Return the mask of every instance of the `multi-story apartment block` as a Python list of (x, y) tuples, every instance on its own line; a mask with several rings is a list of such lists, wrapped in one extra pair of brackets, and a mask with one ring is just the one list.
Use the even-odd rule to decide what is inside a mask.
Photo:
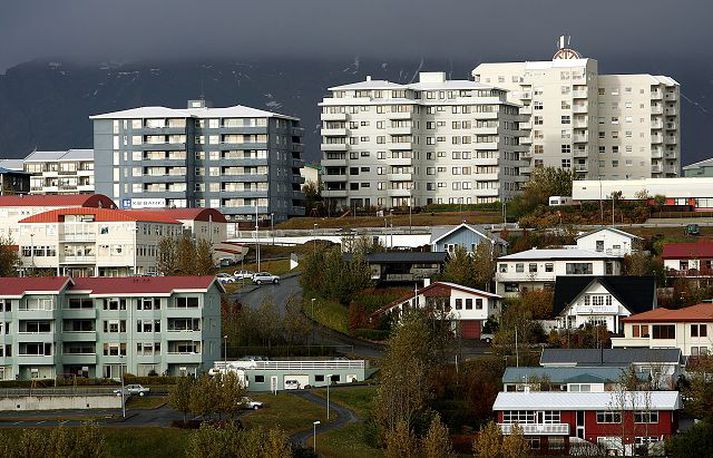
[(144, 277), (122, 278), (21, 277), (0, 279), (0, 380), (20, 380), (53, 378), (61, 375), (68, 376), (116, 378), (127, 372), (143, 376), (153, 374), (186, 375), (208, 370), (220, 356), (221, 344), (220, 298), (223, 289), (214, 277)]
[(23, 161), (23, 168), (25, 172), (31, 175), (30, 182), (30, 193), (35, 194), (61, 194), (94, 193), (94, 153), (92, 149), (70, 149), (66, 151), (33, 151)]
[(163, 237), (178, 237), (183, 232), (183, 224), (166, 213), (147, 211), (125, 211), (112, 209), (79, 207), (53, 210), (31, 216), (20, 221), (18, 242), (23, 269), (27, 271), (42, 271), (75, 277), (106, 276), (116, 277), (134, 275), (155, 274), (157, 270), (158, 245)]
[(30, 183), (30, 176), (21, 171), (6, 168), (0, 165), (0, 196), (13, 195), (23, 195), (29, 193)]
[(191, 100), (186, 110), (161, 107), (144, 107), (91, 116), (94, 123), (94, 145), (96, 169), (96, 188), (114, 198), (122, 208), (206, 207), (220, 210), (230, 222), (255, 221), (256, 211), (259, 219), (281, 221), (291, 216), (304, 214), (302, 184), (304, 180), (300, 176), (303, 131), (297, 118), (238, 105), (225, 108), (210, 108), (204, 100)]
[(507, 100), (506, 91), (497, 87), (466, 80), (446, 80), (445, 72), (420, 73), (419, 83), (399, 84), (367, 77), (366, 81), (329, 88), (330, 95), (320, 102), (322, 126), (322, 169), (323, 194), (336, 208), (422, 206), (430, 204), (474, 204), (506, 200), (517, 193), (526, 177), (522, 176), (528, 163), (524, 158), (528, 147), (519, 145), (520, 136), (519, 123), (528, 119), (519, 113), (519, 105)]
[(670, 77), (645, 74), (617, 75), (603, 75), (598, 73), (598, 62), (594, 59), (582, 57), (560, 39), (560, 47), (551, 61), (496, 63), (481, 63), (472, 72), (475, 81), (507, 88), (509, 100), (523, 105), (523, 112), (532, 114), (530, 120), (520, 125), (529, 132), (522, 142), (528, 141), (532, 160), (532, 166), (555, 166), (573, 170), (578, 178), (628, 179), (632, 178), (671, 177), (680, 176), (680, 85)]
[(19, 235), (19, 221), (30, 216), (52, 210), (64, 208), (80, 208), (85, 207), (115, 209), (116, 207), (113, 201), (104, 195), (93, 194), (95, 195), (32, 195), (0, 196), (0, 238), (8, 237), (17, 244)]

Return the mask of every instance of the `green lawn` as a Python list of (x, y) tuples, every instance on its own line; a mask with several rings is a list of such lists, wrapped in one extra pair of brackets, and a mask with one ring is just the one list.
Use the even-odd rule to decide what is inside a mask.
[[(326, 228), (384, 227), (384, 217), (368, 216), (361, 216), (355, 217), (347, 216), (326, 218), (320, 217), (294, 217), (275, 226), (276, 229), (313, 229), (317, 223), (317, 229)], [(465, 220), (469, 223), (476, 224), (498, 223), (502, 221), (502, 217), (500, 211), (468, 211), (456, 212), (424, 212), (411, 214), (411, 225), (416, 226), (450, 225), (459, 224)], [(386, 216), (387, 224), (404, 227), (409, 227), (409, 214)]]
[(131, 396), (126, 403), (126, 408), (130, 410), (139, 409), (154, 409), (162, 406), (167, 403), (167, 397), (147, 397)]
[[(352, 410), (362, 419), (368, 416), (371, 409), (371, 404), (373, 399), (376, 394), (376, 387), (372, 386), (361, 386), (357, 387), (342, 387), (330, 388), (330, 400), (339, 404)], [(319, 396), (326, 398), (326, 389), (317, 389), (313, 392)]]
[(265, 428), (279, 427), (289, 434), (305, 430), (312, 427), (312, 421), (319, 420), (324, 423), (326, 422), (326, 409), (316, 405), (308, 401), (285, 392), (278, 392), (277, 396), (270, 394), (250, 394), (251, 399), (262, 401), (265, 406), (260, 410), (249, 412), (239, 418), (245, 427), (256, 427), (261, 426)]
[(314, 305), (314, 315), (310, 298), (304, 297), (303, 310), (306, 315), (321, 324), (327, 327), (348, 335), (348, 309), (337, 302), (320, 298), (316, 299)]

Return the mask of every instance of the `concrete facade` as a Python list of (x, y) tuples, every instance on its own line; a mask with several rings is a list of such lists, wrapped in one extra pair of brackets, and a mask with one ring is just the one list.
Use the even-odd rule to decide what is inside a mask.
[(70, 149), (66, 151), (33, 151), (23, 161), (23, 170), (30, 175), (30, 193), (35, 194), (61, 194), (94, 193), (94, 151), (90, 149)]
[(520, 114), (518, 104), (508, 101), (506, 91), (498, 87), (465, 80), (446, 80), (445, 73), (431, 72), (419, 74), (419, 82), (408, 84), (371, 80), (329, 88), (330, 95), (321, 101), (322, 138), (323, 196), (338, 208), (386, 208), (435, 204), (475, 204), (507, 200), (518, 192), (525, 179), (522, 175), (528, 164), (524, 157), (527, 147), (518, 143), (523, 134), (518, 125), (529, 118)]
[(645, 74), (623, 75), (599, 75), (597, 60), (583, 57), (562, 43), (551, 61), (536, 61), (501, 63), (482, 63), (471, 72), (475, 80), (485, 84), (491, 84), (508, 89), (508, 100), (524, 105), (522, 112), (532, 114), (530, 121), (520, 124), (528, 135), (521, 140), (529, 142), (532, 167), (553, 166), (572, 170), (578, 178), (621, 179), (680, 176), (681, 147), (680, 142), (680, 85), (670, 77)]
[(213, 277), (137, 277), (124, 279), (51, 277), (37, 278), (0, 278), (0, 380), (50, 379), (60, 375), (96, 378), (118, 378), (121, 371), (143, 376), (154, 370), (157, 374), (190, 375), (209, 369), (220, 356), (221, 347), (220, 296), (222, 288)]
[(713, 177), (713, 158), (703, 160), (683, 167), (683, 176), (688, 177)]
[(292, 216), (304, 214), (301, 171), (302, 165), (303, 131), (297, 118), (242, 106), (211, 108), (202, 100), (188, 101), (188, 109), (174, 109), (162, 107), (144, 107), (92, 116), (94, 124), (94, 144), (96, 168), (96, 188), (114, 198), (121, 208), (207, 207), (220, 210), (231, 223), (254, 221), (257, 213), (260, 221), (269, 221), (272, 213), (276, 222)]

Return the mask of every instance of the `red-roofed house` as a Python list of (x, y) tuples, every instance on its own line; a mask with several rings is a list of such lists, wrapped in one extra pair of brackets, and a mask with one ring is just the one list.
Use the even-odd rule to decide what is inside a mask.
[(146, 213), (144, 212), (163, 214), (167, 217), (181, 222), (186, 230), (196, 237), (207, 240), (215, 245), (225, 241), (227, 238), (227, 229), (228, 223), (226, 218), (220, 211), (210, 208), (170, 208), (168, 209), (132, 210), (126, 210), (129, 212), (140, 214)]
[(168, 213), (160, 211), (133, 211), (88, 207), (77, 207), (52, 210), (25, 218), (17, 223), (20, 228), (18, 241), (23, 269), (29, 271), (40, 269), (60, 275), (69, 275), (74, 277), (93, 276), (122, 276), (152, 274), (157, 272), (158, 245), (162, 237), (177, 237), (184, 231), (181, 223)]
[(67, 277), (36, 277), (0, 278), (0, 373), (0, 380), (52, 379), (58, 375), (115, 378), (123, 371), (143, 376), (153, 374), (188, 375), (206, 371), (220, 358), (221, 340), (220, 302), (223, 289), (213, 276), (187, 276), (183, 277), (73, 278)]
[(694, 243), (668, 243), (664, 245), (662, 255), (664, 265), (669, 275), (688, 277), (709, 277), (713, 276), (713, 241), (707, 240), (701, 240)]
[(19, 229), (17, 224), (20, 220), (39, 213), (62, 208), (79, 207), (110, 208), (116, 208), (114, 202), (107, 196), (100, 194), (75, 194), (73, 195), (28, 195), (0, 196), (0, 238), (9, 236), (16, 244)]
[(645, 312), (633, 315), (622, 320), (624, 324), (624, 337), (611, 337), (612, 347), (679, 348), (684, 356), (695, 356), (708, 353), (713, 347), (713, 303), (701, 303), (696, 305), (674, 310), (661, 307)]
[(435, 282), (391, 303), (374, 312), (371, 317), (375, 319), (386, 313), (393, 313), (398, 317), (402, 311), (412, 308), (426, 308), (437, 312), (453, 322), (455, 328), (459, 328), (460, 335), (466, 339), (480, 339), (483, 325), (488, 318), (500, 313), (501, 296), (491, 293), (449, 282)]

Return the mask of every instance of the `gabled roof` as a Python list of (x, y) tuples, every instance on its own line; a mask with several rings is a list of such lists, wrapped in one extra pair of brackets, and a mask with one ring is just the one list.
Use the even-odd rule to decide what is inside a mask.
[(14, 171), (23, 172), (23, 159), (0, 159), (0, 166), (9, 170)]
[(110, 198), (101, 194), (83, 194), (61, 195), (30, 195), (0, 196), (0, 207), (89, 207), (116, 208), (116, 206)]
[(713, 322), (713, 303), (701, 303), (679, 309), (675, 309), (659, 308), (634, 315), (624, 318), (623, 321), (628, 322), (638, 322), (642, 323), (659, 322)]
[(94, 149), (70, 149), (65, 151), (34, 151), (27, 156), (24, 160), (24, 162), (37, 162), (60, 161), (94, 161)]
[(224, 215), (218, 210), (210, 208), (170, 208), (166, 209), (149, 209), (123, 210), (123, 211), (140, 216), (145, 214), (164, 215), (167, 219), (178, 220), (209, 221), (221, 223), (226, 223), (227, 221)]
[(30, 175), (20, 170), (7, 168), (0, 165), (0, 174), (1, 174)]
[(12, 297), (19, 298), (26, 294), (39, 294), (58, 293), (73, 283), (70, 277), (63, 276), (61, 277), (0, 277), (0, 297)]
[(182, 224), (169, 214), (160, 212), (146, 211), (131, 211), (101, 208), (85, 207), (73, 207), (51, 210), (30, 216), (19, 221), (19, 223), (56, 223), (64, 221), (66, 215), (93, 215), (96, 222), (105, 222), (134, 221), (176, 224)]
[(645, 348), (579, 349), (559, 349), (547, 348), (541, 353), (540, 365), (585, 366), (627, 366), (633, 363), (660, 363), (679, 364), (681, 360), (681, 350), (677, 348), (659, 348), (655, 349)]
[[(442, 282), (438, 281), (418, 290), (417, 293), (426, 297), (450, 297), (452, 290), (455, 290), (487, 298), (501, 299), (502, 296), (492, 293), (454, 283), (448, 282)], [(417, 291), (414, 291), (384, 306), (372, 313), (372, 316), (377, 316), (389, 311), (396, 306), (414, 298)]]
[(501, 238), (492, 234), (486, 229), (481, 226), (472, 225), (464, 222), (458, 225), (452, 226), (448, 226), (434, 227), (432, 230), (430, 243), (433, 244), (454, 233), (464, 229), (472, 231), (482, 237), (499, 244), (503, 244), (507, 245), (507, 242)]
[(168, 295), (174, 292), (189, 291), (207, 291), (214, 283), (222, 290), (222, 286), (216, 280), (214, 276), (168, 276), (166, 277), (84, 277), (76, 278), (72, 292), (80, 292), (98, 296), (105, 295), (163, 294)]
[(668, 243), (663, 246), (662, 259), (690, 259), (713, 258), (713, 241), (703, 239), (692, 243), (687, 242), (677, 243)]
[(499, 257), (497, 261), (516, 261), (520, 260), (524, 261), (533, 260), (551, 260), (584, 259), (620, 259), (621, 256), (610, 255), (605, 253), (596, 252), (575, 248), (550, 248), (542, 249), (535, 248), (525, 251)]
[(617, 391), (593, 392), (531, 392), (499, 392), (493, 407), (493, 411), (512, 410), (550, 410), (571, 411), (594, 410), (609, 410), (624, 407), (625, 410), (640, 409), (644, 406), (652, 410), (677, 410), (681, 408), (680, 396), (678, 391), (626, 391), (620, 399)]
[(107, 119), (142, 118), (197, 118), (220, 117), (277, 117), (285, 119), (297, 120), (297, 118), (281, 114), (240, 105), (230, 106), (232, 107), (214, 108), (210, 107), (196, 108), (177, 109), (160, 106), (147, 106), (100, 114), (89, 116), (90, 120)]
[(612, 226), (603, 226), (601, 227), (576, 237), (577, 240), (584, 237), (590, 236), (602, 231), (608, 231), (633, 239), (643, 240), (640, 236), (634, 235)]
[[(606, 366), (588, 367), (537, 367), (507, 367), (502, 378), (502, 383), (515, 384), (523, 384), (534, 378), (546, 378), (552, 383), (556, 384), (579, 383), (609, 383), (618, 381), (626, 370), (626, 366), (620, 367), (610, 367)], [(646, 374), (642, 372), (638, 374), (640, 379), (644, 380)]]
[(636, 276), (557, 276), (555, 286), (553, 305), (553, 314), (559, 315), (583, 292), (595, 283), (599, 283), (621, 303), (632, 314), (648, 311), (653, 308), (655, 301), (655, 292), (656, 286), (655, 277), (649, 276), (644, 277)]

